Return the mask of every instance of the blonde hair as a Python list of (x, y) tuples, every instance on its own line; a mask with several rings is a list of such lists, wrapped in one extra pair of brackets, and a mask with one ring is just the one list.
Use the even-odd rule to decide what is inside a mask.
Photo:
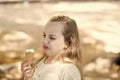
[[(64, 59), (65, 58), (69, 58), (72, 62), (74, 64), (78, 67), (81, 73), (82, 73), (82, 62), (81, 51), (79, 34), (77, 25), (75, 21), (75, 20), (72, 19), (67, 16), (55, 16), (49, 20), (51, 21), (49, 22), (59, 22), (63, 23), (64, 27), (63, 31), (62, 32), (62, 33), (64, 37), (65, 42), (68, 47), (64, 50), (63, 54), (60, 55), (60, 59), (61, 57), (63, 61), (66, 62)], [(68, 60), (67, 62), (69, 62)]]

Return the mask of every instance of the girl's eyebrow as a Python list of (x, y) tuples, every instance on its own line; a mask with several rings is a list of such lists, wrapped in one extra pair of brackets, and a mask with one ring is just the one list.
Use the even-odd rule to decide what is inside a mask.
[(42, 33), (45, 34), (45, 32)]
[(57, 35), (50, 34), (50, 36), (55, 36)]
[[(51, 34), (49, 35), (51, 36), (55, 36), (57, 35)], [(46, 34), (44, 31), (43, 34)]]

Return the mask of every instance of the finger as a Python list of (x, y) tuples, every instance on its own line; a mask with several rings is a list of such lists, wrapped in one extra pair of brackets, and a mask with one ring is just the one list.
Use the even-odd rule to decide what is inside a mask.
[(24, 72), (25, 76), (31, 76), (32, 74), (31, 70), (27, 70)]
[(31, 66), (26, 66), (28, 67), (21, 67), (21, 71), (24, 72), (27, 70), (31, 70)]
[(23, 62), (21, 65), (21, 67), (25, 67), (30, 66), (30, 62)]
[(22, 70), (22, 72), (25, 76), (26, 75), (31, 73), (33, 71), (29, 68), (28, 68), (24, 70)]
[(30, 71), (29, 69), (24, 72), (27, 74), (31, 73), (31, 69)]
[(25, 67), (22, 69), (27, 70), (29, 70), (27, 69), (31, 70), (31, 67)]
[(29, 63), (31, 62), (27, 60), (26, 60), (24, 61), (20, 64)]

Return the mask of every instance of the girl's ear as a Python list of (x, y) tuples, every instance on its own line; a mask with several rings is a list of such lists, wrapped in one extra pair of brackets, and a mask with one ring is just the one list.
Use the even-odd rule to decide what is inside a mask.
[(64, 49), (67, 49), (68, 48), (68, 44), (66, 40), (65, 42), (65, 46)]
[(64, 49), (67, 49), (68, 47), (69, 46), (65, 45)]

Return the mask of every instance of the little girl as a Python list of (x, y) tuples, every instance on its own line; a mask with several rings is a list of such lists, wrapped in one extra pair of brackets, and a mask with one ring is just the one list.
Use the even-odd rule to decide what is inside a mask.
[(43, 39), (42, 46), (44, 55), (43, 55), (42, 59), (38, 61), (35, 65), (33, 69), (31, 68), (30, 63), (29, 61), (23, 61), (21, 65), (21, 69), (24, 76), (24, 80), (82, 80), (81, 77), (81, 58), (80, 45), (80, 41), (79, 37), (78, 30), (76, 23), (74, 20), (66, 16), (56, 16), (52, 18), (51, 18), (49, 22), (46, 25), (45, 29), (43, 33)]

